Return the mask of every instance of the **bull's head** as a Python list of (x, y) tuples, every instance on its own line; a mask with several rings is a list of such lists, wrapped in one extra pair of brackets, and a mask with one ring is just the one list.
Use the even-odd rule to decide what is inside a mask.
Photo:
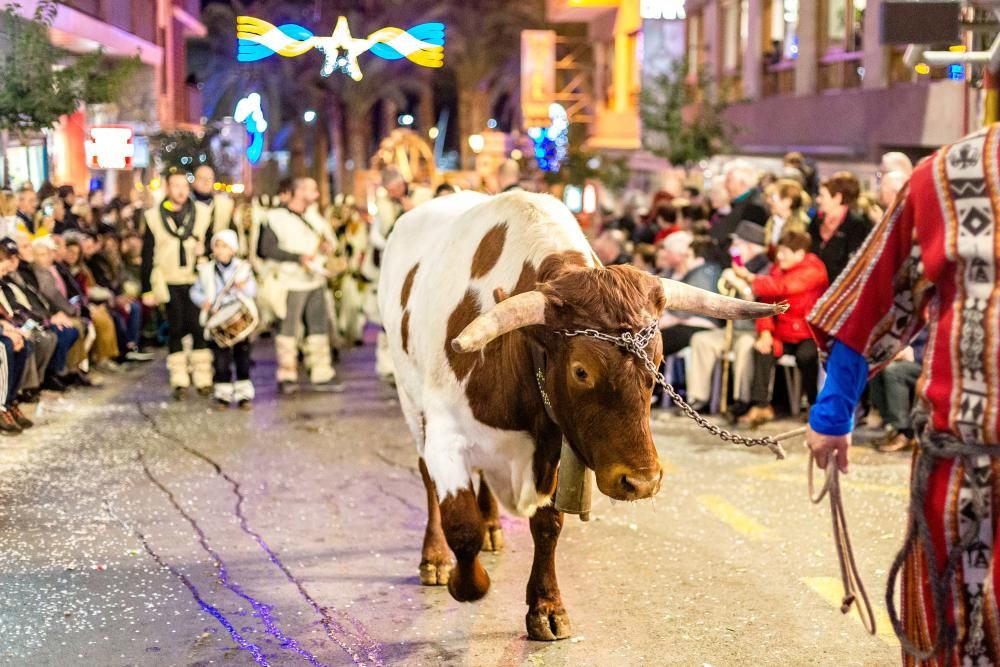
[[(654, 377), (638, 357), (610, 342), (583, 336), (565, 337), (555, 332), (567, 330), (595, 329), (612, 334), (640, 330), (659, 318), (667, 308), (727, 319), (750, 319), (781, 313), (781, 306), (732, 299), (674, 281), (657, 278), (628, 266), (605, 268), (580, 267), (562, 272), (534, 290), (507, 298), (469, 324), (451, 344), (459, 352), (477, 352), (498, 337), (521, 328), (545, 353), (545, 387), (557, 422), (571, 447), (595, 473), (599, 490), (614, 499), (635, 500), (652, 496), (659, 490), (662, 470), (650, 431), (650, 408)], [(645, 352), (658, 366), (662, 358), (662, 342), (656, 335)]]

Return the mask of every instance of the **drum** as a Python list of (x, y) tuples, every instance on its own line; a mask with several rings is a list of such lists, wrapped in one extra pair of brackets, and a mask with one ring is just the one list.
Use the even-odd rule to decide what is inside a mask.
[(259, 314), (253, 301), (241, 296), (238, 300), (223, 305), (216, 310), (206, 323), (205, 330), (206, 338), (212, 340), (219, 346), (224, 348), (233, 346), (249, 337), (257, 327), (259, 323)]

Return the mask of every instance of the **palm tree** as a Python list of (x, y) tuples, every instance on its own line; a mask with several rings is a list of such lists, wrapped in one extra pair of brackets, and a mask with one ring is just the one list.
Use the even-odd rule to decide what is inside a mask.
[(519, 57), (521, 30), (544, 25), (544, 2), (537, 0), (498, 3), (494, 0), (463, 0), (450, 3), (430, 14), (434, 20), (439, 19), (446, 23), (447, 39), (445, 50), (446, 64), (455, 72), (459, 98), (458, 118), (462, 164), (467, 165), (471, 155), (466, 137), (484, 130), (490, 111), (491, 89), (498, 83), (495, 79), (504, 66)]

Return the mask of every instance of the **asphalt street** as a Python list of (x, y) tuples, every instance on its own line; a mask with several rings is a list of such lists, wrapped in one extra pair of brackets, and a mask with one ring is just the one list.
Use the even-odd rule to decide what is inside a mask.
[(559, 579), (575, 635), (557, 644), (526, 640), (524, 592), (533, 549), (526, 520), (504, 517), (505, 549), (482, 557), (494, 585), (481, 603), (459, 604), (442, 588), (421, 587), (417, 576), (426, 506), (414, 449), (392, 390), (376, 379), (370, 346), (349, 352), (339, 369), (346, 391), (275, 397), (268, 343), (260, 343), (254, 372), (260, 394), (252, 411), (216, 412), (205, 399), (167, 400), (166, 372), (160, 361), (116, 377), (103, 388), (44, 399), (37, 417), (41, 425), (21, 438), (0, 440), (0, 665), (459, 665), (482, 666), (673, 665), (898, 665), (900, 652), (884, 615), (885, 578), (904, 528), (909, 457), (857, 448), (843, 491), (860, 569), (878, 610), (879, 634), (867, 636), (855, 615), (840, 614), (840, 583), (828, 509), (807, 500), (805, 450), (794, 442), (786, 460), (716, 441), (682, 417), (656, 418), (654, 429), (667, 472), (660, 495), (648, 502), (617, 503), (598, 497), (589, 524), (568, 516), (558, 551)]

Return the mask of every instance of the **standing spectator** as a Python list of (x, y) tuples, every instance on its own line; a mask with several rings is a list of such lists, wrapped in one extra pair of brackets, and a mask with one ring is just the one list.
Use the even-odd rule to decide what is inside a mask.
[(80, 231), (80, 224), (78, 216), (72, 211), (78, 200), (73, 185), (64, 185), (58, 188), (57, 195), (62, 203), (63, 213), (62, 218), (54, 216), (56, 221), (55, 234), (61, 234), (70, 231)]
[(22, 187), (17, 193), (16, 201), (17, 211), (16, 209), (17, 224), (18, 228), (28, 234), (34, 236), (36, 232), (36, 221), (35, 217), (38, 210), (38, 199), (34, 190), (29, 187)]
[(812, 197), (817, 197), (819, 190), (819, 181), (818, 174), (813, 162), (800, 152), (794, 151), (785, 155), (783, 161), (785, 167), (790, 167), (795, 169), (800, 173), (803, 180), (803, 185), (807, 193)]
[(733, 269), (738, 276), (750, 283), (752, 291), (759, 301), (773, 303), (788, 301), (788, 312), (769, 318), (762, 318), (756, 321), (758, 336), (755, 344), (753, 379), (751, 393), (752, 408), (739, 420), (743, 424), (755, 426), (774, 420), (774, 411), (771, 405), (770, 389), (771, 381), (777, 359), (786, 354), (794, 355), (810, 405), (814, 405), (818, 391), (818, 378), (819, 364), (817, 348), (805, 318), (829, 285), (824, 265), (817, 256), (809, 252), (811, 241), (807, 234), (799, 232), (786, 232), (779, 245), (776, 262), (767, 276), (754, 276), (744, 268)]
[(821, 185), (819, 195), (817, 199), (818, 215), (810, 226), (809, 232), (812, 238), (812, 252), (820, 257), (826, 267), (828, 277), (831, 282), (835, 281), (847, 264), (850, 258), (865, 240), (870, 228), (868, 223), (854, 208), (857, 203), (860, 192), (860, 186), (856, 177), (850, 173), (842, 171), (836, 173)]
[(672, 204), (665, 202), (658, 205), (636, 229), (632, 236), (633, 243), (656, 244), (670, 233), (678, 230), (677, 223), (678, 214), (677, 210)]
[(766, 249), (769, 257), (774, 258), (779, 241), (787, 231), (807, 232), (810, 222), (807, 212), (809, 202), (808, 197), (801, 185), (796, 181), (788, 179), (780, 179), (767, 189), (768, 204), (770, 205), (771, 214), (765, 226)]
[(748, 161), (736, 160), (726, 165), (724, 186), (730, 201), (730, 211), (719, 219), (712, 227), (711, 233), (723, 255), (728, 251), (732, 236), (740, 222), (746, 220), (762, 226), (766, 223), (769, 215), (758, 187), (758, 180), (755, 168)]

